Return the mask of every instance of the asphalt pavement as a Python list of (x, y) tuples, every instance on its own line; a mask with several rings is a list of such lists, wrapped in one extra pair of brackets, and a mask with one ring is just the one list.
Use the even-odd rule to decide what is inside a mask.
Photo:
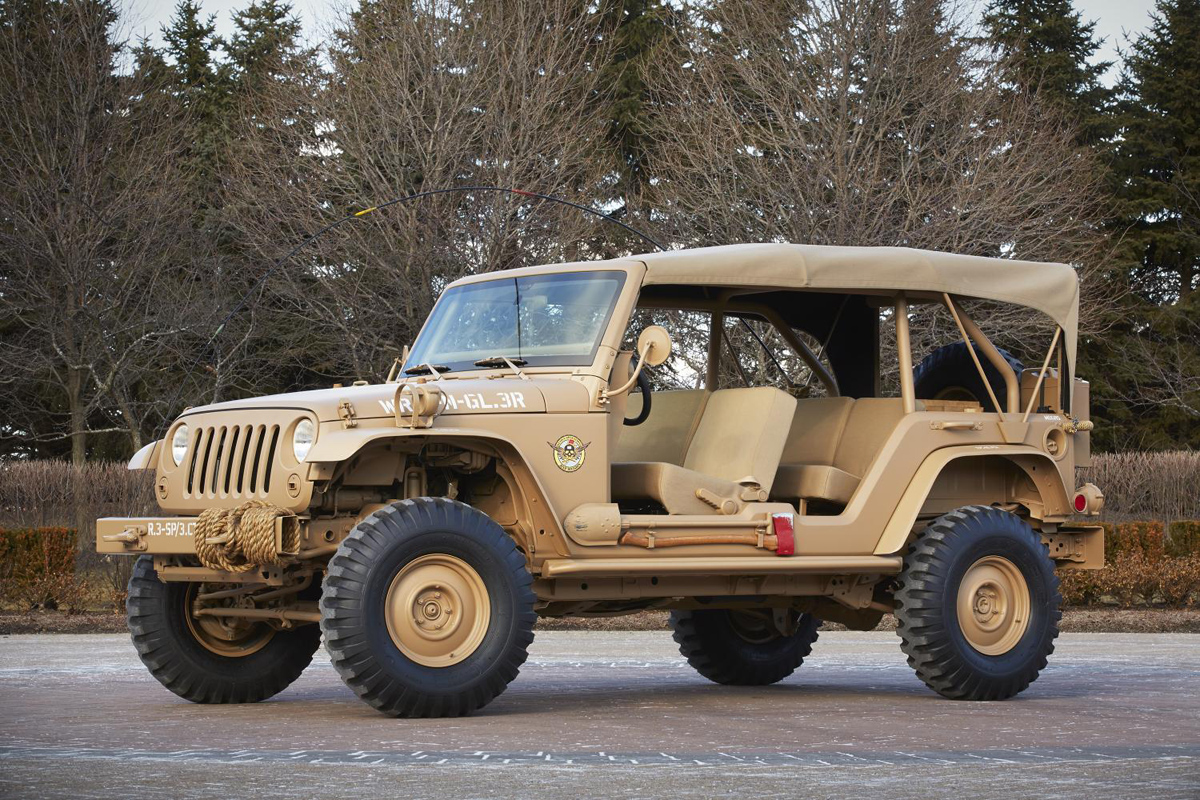
[(246, 706), (195, 706), (167, 692), (143, 669), (127, 637), (119, 635), (40, 635), (0, 637), (0, 797), (256, 797), (380, 797), (445, 798), (524, 797), (745, 797), (1000, 798), (1115, 797), (1200, 798), (1200, 634), (1064, 634), (1043, 675), (1022, 696), (1005, 702), (972, 703), (944, 700), (926, 689), (911, 672), (893, 633), (823, 632), (809, 661), (789, 679), (772, 687), (738, 688), (711, 685), (683, 662), (667, 632), (539, 632), (521, 676), (499, 699), (471, 718), (401, 721), (380, 716), (344, 687), (322, 651), (296, 684), (270, 701)]

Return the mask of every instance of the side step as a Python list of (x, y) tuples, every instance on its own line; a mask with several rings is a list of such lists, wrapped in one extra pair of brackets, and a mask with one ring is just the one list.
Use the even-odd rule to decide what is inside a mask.
[(795, 556), (784, 558), (770, 556), (747, 558), (713, 557), (663, 557), (649, 558), (641, 556), (628, 558), (573, 559), (555, 559), (544, 561), (541, 578), (552, 578), (568, 576), (690, 575), (746, 575), (769, 574), (853, 574), (857, 573), (892, 574), (901, 572), (903, 559), (897, 556)]

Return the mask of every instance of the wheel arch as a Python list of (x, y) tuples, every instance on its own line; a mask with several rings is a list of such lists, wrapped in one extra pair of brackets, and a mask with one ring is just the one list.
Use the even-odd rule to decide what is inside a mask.
[[(975, 472), (986, 474), (990, 470), (1008, 474), (1024, 480), (1005, 481), (1003, 501), (1026, 505), (1034, 519), (1065, 518), (1073, 513), (1070, 497), (1063, 483), (1056, 463), (1048, 455), (1024, 446), (989, 445), (985, 446), (964, 445), (939, 449), (928, 456), (915, 473), (894, 511), (874, 551), (875, 555), (890, 555), (900, 553), (911, 538), (918, 517), (926, 507), (940, 479), (945, 479), (959, 472)], [(970, 504), (956, 501), (955, 506)]]
[[(525, 552), (531, 566), (545, 555), (567, 555), (562, 524), (548, 492), (520, 447), (509, 438), (488, 430), (459, 428), (431, 429), (417, 431), (399, 430), (364, 430), (353, 436), (336, 434), (324, 449), (310, 456), (310, 460), (339, 464), (364, 456), (370, 449), (395, 443), (408, 445), (408, 449), (420, 449), (431, 443), (438, 443), (486, 454), (495, 459), (497, 474), (507, 488), (507, 497), (511, 498), (512, 518), (497, 517), (496, 509), (486, 503), (474, 505), (510, 532)], [(503, 504), (505, 498), (497, 498), (497, 504)]]

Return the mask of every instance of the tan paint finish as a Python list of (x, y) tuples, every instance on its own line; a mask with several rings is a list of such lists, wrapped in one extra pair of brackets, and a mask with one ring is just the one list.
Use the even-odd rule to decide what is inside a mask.
[[(426, 494), (429, 476), (413, 457), (421, 452), (462, 465), (463, 482), (489, 462), (494, 466), (495, 484), (472, 486), (475, 505), (504, 528), (525, 552), (542, 600), (571, 602), (607, 598), (761, 594), (832, 597), (841, 608), (868, 610), (873, 582), (900, 569), (902, 553), (916, 530), (945, 504), (976, 502), (1023, 505), (1061, 560), (1074, 568), (1096, 566), (1096, 538), (1089, 530), (1067, 531), (1079, 434), (1066, 434), (1061, 414), (1031, 414), (1026, 424), (964, 404), (921, 405), (907, 380), (896, 418), (882, 413), (886, 400), (855, 401), (870, 413), (844, 417), (839, 446), (823, 448), (849, 471), (844, 510), (826, 515), (747, 492), (722, 513), (662, 515), (622, 513), (611, 496), (611, 463), (618, 460), (683, 464), (713, 393), (707, 391), (659, 393), (647, 428), (624, 428), (619, 419), (639, 409), (641, 397), (608, 394), (629, 380), (629, 354), (618, 350), (642, 284), (716, 287), (711, 312), (745, 306), (731, 299), (737, 286), (859, 290), (894, 297), (903, 289), (916, 301), (937, 301), (941, 292), (997, 299), (1023, 298), (1061, 322), (1072, 359), (1077, 296), (1073, 270), (1057, 266), (1015, 290), (1032, 268), (1024, 264), (1005, 278), (994, 261), (906, 250), (755, 245), (511, 271), (508, 276), (620, 269), (629, 275), (591, 364), (568, 367), (500, 368), (235, 401), (188, 410), (168, 432), (164, 445), (141, 451), (136, 463), (156, 465), (159, 502), (167, 517), (143, 520), (101, 519), (97, 527), (100, 552), (157, 553), (164, 576), (182, 580), (220, 579), (177, 558), (194, 552), (189, 534), (171, 535), (163, 525), (183, 527), (205, 508), (262, 499), (301, 517), (305, 569), (327, 556), (358, 519), (398, 497)], [(405, 385), (436, 389), (437, 403), (415, 421), (397, 400)], [(764, 543), (776, 543), (771, 514), (794, 514), (795, 554), (779, 556)], [(303, 463), (292, 456), (291, 433), (302, 418), (317, 422), (317, 437)], [(176, 467), (168, 445), (177, 425), (189, 424), (192, 444), (182, 464)], [(686, 543), (677, 538), (666, 548), (648, 546), (658, 537), (692, 536), (726, 543)], [(617, 544), (627, 531), (639, 546)], [(460, 280), (468, 284), (497, 277), (493, 274)], [(774, 476), (756, 476), (768, 487)], [(901, 340), (907, 327), (897, 320)]]

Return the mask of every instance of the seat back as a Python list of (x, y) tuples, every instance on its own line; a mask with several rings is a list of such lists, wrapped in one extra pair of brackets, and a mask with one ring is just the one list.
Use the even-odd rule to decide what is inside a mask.
[(798, 400), (781, 458), (781, 464), (816, 464), (829, 466), (833, 465), (837, 449), (850, 412), (856, 402), (852, 397), (823, 397)]
[[(777, 470), (797, 401), (785, 392), (770, 386), (719, 390), (712, 393), (704, 407), (699, 423), (688, 447), (682, 466), (700, 473), (735, 482), (749, 476), (757, 480), (765, 491), (769, 491)], [(657, 405), (651, 415), (659, 413)]]
[[(612, 456), (612, 462), (663, 462), (682, 466), (697, 423), (710, 393), (702, 389), (653, 392), (651, 413), (642, 425), (623, 428)], [(642, 405), (642, 394), (629, 394), (627, 405), (623, 412), (625, 417), (634, 417), (640, 412)]]
[(862, 478), (887, 440), (904, 416), (903, 400), (899, 398), (861, 398), (856, 400), (848, 416), (837, 447), (832, 465), (854, 476)]

